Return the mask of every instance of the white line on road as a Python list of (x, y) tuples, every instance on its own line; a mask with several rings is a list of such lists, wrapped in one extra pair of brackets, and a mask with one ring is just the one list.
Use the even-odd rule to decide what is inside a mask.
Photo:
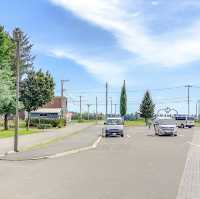
[(47, 158), (51, 158), (49, 159), (61, 157), (69, 155), (74, 154), (85, 151), (93, 149), (97, 147), (100, 142), (102, 138), (103, 137), (99, 137), (91, 146), (83, 147), (78, 149), (74, 149), (69, 151), (64, 152), (55, 154), (53, 155), (47, 156)]
[(200, 147), (200, 144), (196, 144), (191, 142), (186, 142), (189, 144), (196, 147)]

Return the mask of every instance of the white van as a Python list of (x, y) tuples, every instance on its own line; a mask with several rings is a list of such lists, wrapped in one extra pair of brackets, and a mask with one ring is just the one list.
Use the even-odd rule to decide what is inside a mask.
[(176, 119), (177, 126), (180, 128), (184, 128), (186, 127), (191, 128), (195, 126), (195, 118), (193, 116), (183, 115), (176, 115), (175, 119)]
[(105, 125), (103, 129), (103, 134), (104, 132), (105, 137), (112, 136), (119, 136), (124, 137), (124, 130), (123, 119), (120, 117), (109, 117), (111, 118), (107, 118), (106, 122), (103, 124)]

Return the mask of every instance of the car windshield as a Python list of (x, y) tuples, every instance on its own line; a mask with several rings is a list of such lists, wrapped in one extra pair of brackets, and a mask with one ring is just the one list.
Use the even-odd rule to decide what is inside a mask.
[(122, 120), (120, 119), (108, 119), (107, 122), (108, 125), (121, 125), (122, 124)]
[(161, 119), (157, 122), (161, 125), (175, 125), (176, 123), (174, 119)]

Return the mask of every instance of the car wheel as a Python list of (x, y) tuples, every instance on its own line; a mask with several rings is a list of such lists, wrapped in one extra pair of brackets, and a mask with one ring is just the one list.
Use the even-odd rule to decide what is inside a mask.
[(184, 128), (185, 127), (184, 124), (181, 124), (181, 128)]
[(121, 137), (124, 137), (124, 134), (121, 134)]

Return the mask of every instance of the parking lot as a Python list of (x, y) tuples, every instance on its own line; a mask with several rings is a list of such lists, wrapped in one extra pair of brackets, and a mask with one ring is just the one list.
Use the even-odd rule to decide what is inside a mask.
[[(46, 160), (12, 162), (6, 161), (0, 161), (0, 168), (0, 197), (4, 199), (19, 199), (23, 198), (30, 199), (42, 198), (51, 199), (79, 198), (88, 199), (128, 199), (132, 198), (145, 199), (176, 199), (183, 173), (188, 152), (191, 146), (192, 139), (194, 132), (200, 132), (200, 128), (188, 129), (178, 129), (178, 137), (168, 136), (147, 136), (149, 130), (145, 127), (129, 127), (125, 129), (125, 134), (124, 138), (116, 137), (103, 138), (96, 149), (86, 151), (59, 158)], [(94, 134), (99, 135), (99, 129), (94, 133), (94, 127), (87, 132), (93, 131)]]

